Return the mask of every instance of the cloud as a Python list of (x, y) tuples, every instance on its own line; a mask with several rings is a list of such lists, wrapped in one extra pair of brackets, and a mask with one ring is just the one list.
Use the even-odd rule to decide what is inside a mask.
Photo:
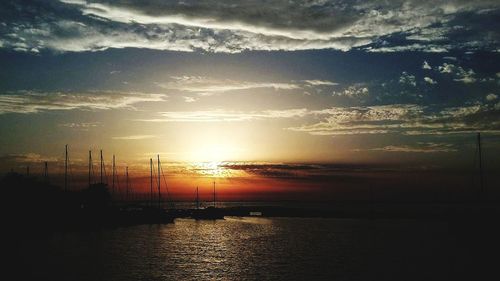
[(160, 112), (158, 118), (144, 119), (138, 119), (134, 121), (145, 122), (236, 122), (279, 119), (296, 119), (306, 124), (285, 128), (290, 131), (303, 132), (313, 135), (333, 136), (338, 135), (382, 134), (391, 133), (410, 135), (470, 133), (477, 131), (486, 131), (492, 133), (500, 133), (500, 123), (497, 119), (500, 115), (500, 107), (495, 104), (480, 104), (451, 107), (424, 106), (415, 104), (393, 104), (389, 105), (383, 105), (348, 107), (336, 107), (314, 110), (303, 108), (279, 110), (246, 111), (226, 110), (182, 111)]
[(122, 108), (134, 109), (135, 104), (143, 102), (155, 102), (164, 100), (165, 95), (157, 94), (135, 93), (128, 93), (108, 91), (94, 92), (44, 92), (22, 91), (16, 92), (9, 92), (5, 94), (0, 94), (0, 114), (13, 113), (36, 113), (44, 111), (57, 110), (102, 110)]
[(453, 144), (445, 143), (435, 143), (429, 142), (427, 143), (419, 143), (416, 145), (392, 145), (378, 148), (362, 149), (355, 149), (355, 151), (375, 151), (392, 152), (415, 153), (442, 153), (453, 152), (457, 151)]
[(361, 99), (365, 98), (369, 96), (369, 88), (363, 85), (359, 84), (357, 85), (353, 85), (346, 88), (342, 91), (334, 91), (332, 95), (335, 96), (342, 96), (351, 98), (356, 99)]
[[(362, 178), (370, 177), (368, 173), (385, 173), (393, 171), (410, 170), (422, 170), (422, 167), (404, 167), (400, 166), (396, 167), (392, 167), (388, 165), (374, 165), (352, 164), (295, 163), (280, 163), (258, 162), (222, 162), (218, 164), (218, 168), (229, 171), (227, 174), (236, 174), (240, 176), (256, 176), (270, 178), (275, 178), (295, 180), (305, 180), (309, 182), (320, 181), (328, 181), (335, 180), (336, 182), (347, 181), (351, 182), (358, 181), (366, 181)], [(230, 172), (235, 171), (240, 173)]]
[(170, 175), (174, 174), (185, 177), (190, 174), (198, 176), (211, 176), (216, 175), (227, 178), (244, 178), (248, 179), (254, 176), (261, 178), (277, 178), (285, 180), (305, 180), (311, 183), (311, 181), (323, 181), (336, 180), (337, 182), (344, 181), (360, 181), (360, 176), (366, 177), (368, 173), (386, 172), (397, 170), (408, 169), (408, 167), (397, 167), (396, 169), (387, 165), (341, 164), (305, 163), (288, 163), (266, 162), (224, 161), (222, 162), (172, 163), (163, 163), (169, 166)]
[(42, 156), (42, 155), (35, 153), (26, 153), (22, 154), (7, 154), (0, 156), (1, 162), (4, 163), (10, 163), (15, 162), (13, 163), (27, 164), (34, 163), (53, 162), (57, 162), (58, 160), (57, 158), (53, 157)]
[(500, 110), (494, 105), (475, 105), (456, 107), (448, 107), (437, 109), (430, 106), (423, 106), (412, 104), (396, 104), (392, 105), (357, 107), (339, 107), (309, 112), (322, 120), (311, 124), (287, 128), (289, 130), (308, 133), (312, 135), (348, 135), (398, 133), (408, 135), (444, 134), (469, 133), (479, 131), (485, 131), (496, 134), (500, 133), (500, 123), (498, 119), (500, 115)]
[(130, 135), (128, 136), (116, 136), (112, 137), (112, 139), (117, 140), (141, 140), (155, 138), (158, 136), (152, 135)]
[(423, 66), (422, 64), (422, 69), (431, 70), (432, 68), (427, 61), (424, 61)]
[(424, 81), (430, 84), (437, 84), (437, 82), (431, 78), (429, 77), (424, 77)]
[(303, 80), (304, 83), (314, 86), (334, 86), (339, 84), (331, 81), (323, 80)]
[[(171, 76), (169, 82), (157, 82), (156, 85), (163, 89), (176, 91), (187, 94), (193, 94), (199, 96), (209, 96), (216, 95), (228, 92), (234, 92), (261, 89), (268, 89), (276, 91), (289, 91), (302, 89), (306, 91), (320, 91), (326, 88), (330, 88), (338, 85), (338, 83), (326, 80), (304, 80), (280, 82), (243, 81), (242, 80), (218, 79), (201, 76), (190, 76), (184, 75), (182, 76)], [(185, 96), (184, 98), (185, 102), (195, 102), (197, 99), (191, 96)]]
[(190, 97), (184, 97), (184, 101), (187, 103), (189, 103), (196, 102), (197, 100), (196, 98)]
[(256, 175), (260, 177), (277, 178), (298, 178), (309, 177), (313, 175), (325, 174), (326, 170), (325, 165), (309, 164), (299, 164), (277, 163), (255, 162), (223, 162), (218, 166), (224, 169), (238, 171), (242, 171), (249, 175)]
[(460, 66), (452, 64), (444, 63), (443, 64), (443, 65), (437, 67), (437, 69), (440, 73), (452, 76), (454, 81), (466, 83), (467, 84), (476, 82), (475, 73), (472, 69), (470, 69), (466, 70)]
[(345, 51), (356, 49), (381, 52), (400, 51), (411, 51), (441, 52), (457, 49), (476, 50), (480, 49), (493, 50), (498, 46), (498, 3), (493, 0), (465, 1), (461, 0), (443, 1), (400, 1), (344, 1), (340, 0), (322, 1), (247, 1), (229, 2), (210, 0), (160, 1), (156, 0), (134, 1), (127, 0), (93, 1), (62, 0), (35, 2), (1, 1), (0, 12), (5, 21), (0, 27), (1, 47), (22, 52), (38, 53), (45, 49), (57, 51), (97, 51), (109, 48), (124, 48), (129, 47), (179, 51), (240, 52), (247, 50), (289, 50), (335, 49)]
[(306, 109), (290, 109), (286, 110), (275, 110), (253, 111), (248, 112), (242, 111), (222, 110), (200, 111), (186, 111), (160, 112), (161, 118), (151, 119), (139, 119), (134, 121), (151, 122), (232, 122), (245, 121), (269, 119), (288, 118), (294, 118), (303, 117), (308, 113)]
[(498, 97), (498, 96), (492, 93), (491, 93), (487, 95), (486, 98), (487, 101), (493, 101), (497, 99)]
[(62, 123), (58, 125), (61, 127), (65, 127), (69, 128), (83, 131), (87, 131), (91, 128), (102, 126), (101, 122), (80, 122), (76, 123), (72, 122), (73, 123)]
[(415, 87), (416, 87), (416, 78), (414, 75), (408, 74), (408, 73), (404, 71), (401, 75), (399, 79), (399, 83), (405, 85), (409, 85)]
[(415, 52), (438, 53), (444, 53), (450, 50), (454, 49), (452, 45), (427, 44), (414, 43), (410, 44), (401, 46), (397, 46), (385, 47), (387, 46), (372, 47), (372, 46), (364, 48), (366, 51), (374, 53), (385, 53), (408, 52)]
[[(284, 83), (280, 82), (259, 82), (241, 81), (226, 79), (216, 79), (199, 76), (171, 76), (171, 81), (164, 83), (156, 83), (156, 85), (164, 89), (172, 90), (176, 90), (184, 92), (197, 94), (203, 96), (207, 96), (230, 91), (238, 91), (256, 89), (290, 90), (301, 89), (302, 85), (301, 83), (291, 82)], [(327, 81), (320, 81), (324, 84)]]

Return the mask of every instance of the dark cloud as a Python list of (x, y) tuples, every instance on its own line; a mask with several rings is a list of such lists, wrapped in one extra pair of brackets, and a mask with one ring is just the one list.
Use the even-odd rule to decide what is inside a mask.
[(415, 170), (416, 167), (397, 167), (388, 165), (346, 164), (329, 164), (277, 163), (262, 163), (240, 162), (228, 162), (222, 163), (219, 167), (229, 170), (243, 171), (248, 174), (262, 177), (288, 180), (309, 181), (336, 181), (351, 182), (364, 181), (375, 174), (406, 170)]
[(60, 1), (3, 1), (0, 5), (0, 46), (18, 51), (39, 52), (44, 49), (59, 51), (92, 51), (114, 48), (132, 47), (165, 50), (186, 51), (200, 50), (214, 52), (240, 52), (244, 50), (294, 50), (325, 49), (350, 50), (354, 48), (378, 52), (411, 51), (439, 52), (458, 49), (469, 50), (496, 50), (499, 39), (499, 10), (496, 1), (483, 0), (479, 1), (345, 1), (341, 0), (323, 1), (217, 1), (213, 0), (195, 1), (161, 1), (157, 0), (137, 1), (97, 1), (64, 0)]

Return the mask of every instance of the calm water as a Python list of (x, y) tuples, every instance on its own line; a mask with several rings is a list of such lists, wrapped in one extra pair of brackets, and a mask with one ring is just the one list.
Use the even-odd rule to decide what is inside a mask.
[(174, 224), (162, 225), (148, 225), (81, 233), (57, 233), (29, 239), (18, 243), (16, 261), (21, 269), (18, 275), (20, 280), (32, 279), (63, 280), (454, 280), (458, 277), (477, 277), (488, 266), (479, 261), (481, 252), (475, 251), (476, 246), (465, 243), (467, 236), (453, 234), (448, 223), (404, 220), (362, 220), (283, 218), (236, 218), (228, 217), (224, 220), (210, 221), (197, 221), (179, 218)]

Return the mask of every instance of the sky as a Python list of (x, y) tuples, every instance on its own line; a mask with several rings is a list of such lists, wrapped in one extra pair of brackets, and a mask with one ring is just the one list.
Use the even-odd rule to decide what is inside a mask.
[(44, 1), (7, 1), (0, 2), (0, 170), (24, 172), (28, 164), (34, 174), (42, 172), (43, 162), (47, 161), (55, 181), (60, 180), (64, 157), (64, 146), (68, 143), (74, 188), (84, 186), (88, 152), (92, 150), (95, 164), (101, 148), (108, 167), (113, 154), (117, 156), (118, 175), (123, 177), (125, 166), (129, 167), (139, 189), (147, 186), (150, 158), (160, 157), (171, 192), (181, 198), (188, 198), (197, 184), (208, 190), (215, 180), (221, 188), (221, 197), (229, 200), (278, 199), (309, 199), (313, 200), (360, 197), (369, 185), (380, 187), (380, 197), (408, 191), (406, 199), (419, 198), (419, 190), (443, 197), (443, 186), (469, 192), (477, 184), (476, 133), (481, 131), (487, 182), (491, 187), (499, 183), (500, 155), (500, 5), (497, 1), (380, 1), (288, 1), (213, 1), (170, 1), (150, 0), (84, 1), (76, 0)]

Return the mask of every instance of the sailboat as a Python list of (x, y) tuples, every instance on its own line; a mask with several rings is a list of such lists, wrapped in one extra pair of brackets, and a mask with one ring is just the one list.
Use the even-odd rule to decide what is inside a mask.
[(197, 208), (192, 211), (191, 217), (196, 220), (209, 220), (224, 219), (224, 214), (222, 209), (218, 208), (216, 208), (216, 197), (215, 180), (213, 183), (213, 206), (210, 206), (206, 208), (200, 208), (199, 203), (199, 193), (198, 188), (197, 186), (196, 193), (196, 207)]
[(93, 152), (89, 151), (88, 184), (88, 188), (85, 195), (85, 207), (95, 209), (102, 209), (107, 208), (111, 200), (111, 197), (108, 188), (108, 184), (104, 182), (103, 174), (105, 167), (104, 168), (103, 154), (101, 149), (100, 154), (100, 182), (96, 183), (92, 183), (93, 173), (92, 153)]
[[(161, 165), (159, 155), (157, 157), (157, 164), (158, 174), (156, 180), (153, 175), (153, 160), (151, 157), (149, 162), (150, 166), (150, 196), (148, 204), (145, 206), (132, 206), (128, 208), (123, 208), (119, 219), (125, 224), (133, 225), (134, 224), (142, 224), (146, 223), (153, 224), (160, 224), (171, 223), (175, 220), (173, 214), (162, 208), (161, 203)], [(157, 205), (155, 207), (153, 188), (155, 182), (157, 183), (158, 197)], [(128, 166), (126, 169), (126, 181), (127, 187), (126, 191), (128, 196), (129, 183), (128, 172)]]

